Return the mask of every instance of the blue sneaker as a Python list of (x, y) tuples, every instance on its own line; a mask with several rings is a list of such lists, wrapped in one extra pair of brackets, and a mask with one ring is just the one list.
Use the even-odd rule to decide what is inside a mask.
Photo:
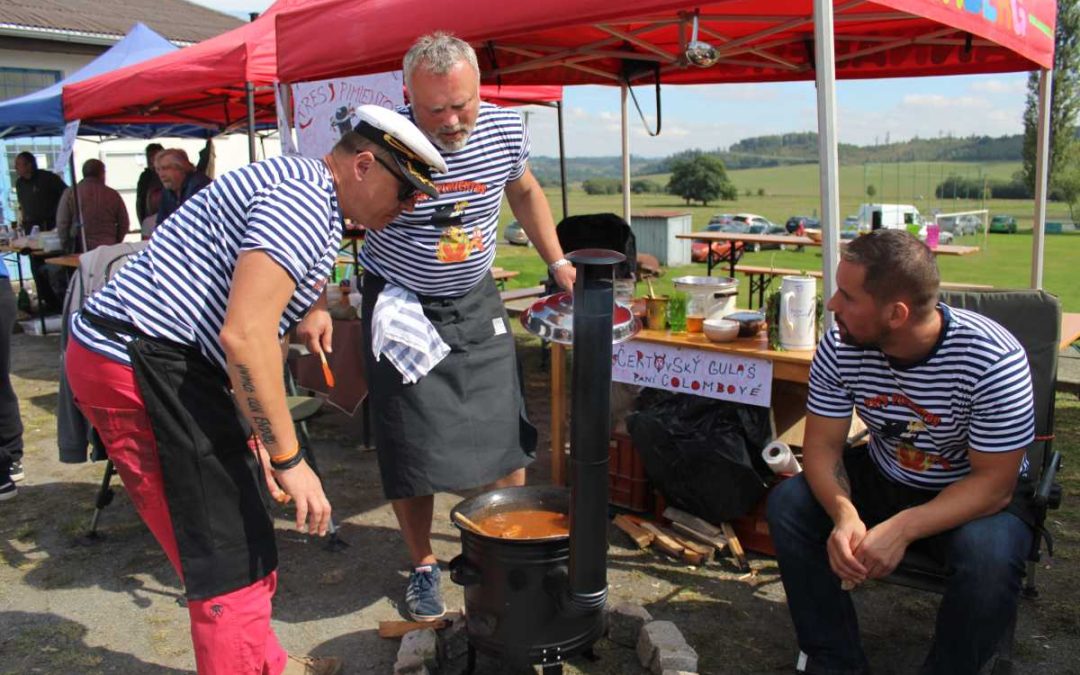
[(445, 615), (446, 610), (441, 597), (440, 584), (440, 568), (436, 564), (416, 568), (410, 575), (405, 597), (407, 610), (411, 618), (415, 621), (434, 621)]

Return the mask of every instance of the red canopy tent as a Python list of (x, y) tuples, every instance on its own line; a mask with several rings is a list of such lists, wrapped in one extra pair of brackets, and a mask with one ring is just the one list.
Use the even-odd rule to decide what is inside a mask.
[[(623, 87), (623, 181), (629, 183), (629, 145), (626, 104), (629, 85), (655, 82), (689, 84), (813, 80), (817, 83), (823, 231), (823, 266), (826, 296), (832, 294), (838, 254), (839, 191), (835, 113), (835, 80), (1041, 70), (1039, 148), (1032, 286), (1041, 287), (1049, 101), (1056, 17), (1055, 0), (875, 0), (722, 0), (697, 4), (676, 0), (551, 0), (541, 3), (494, 3), (482, 0), (467, 12), (432, 12), (426, 0), (321, 0), (276, 16), (280, 76), (283, 82), (394, 69), (416, 36), (436, 30), (448, 31), (473, 44), (479, 56), (483, 82), (506, 84), (609, 84)], [(629, 219), (629, 190), (624, 189), (624, 215)]]
[[(436, 30), (447, 30), (477, 46), (485, 82), (524, 84), (619, 84), (627, 59), (659, 64), (664, 82), (686, 84), (807, 80), (815, 77), (813, 4), (811, 0), (737, 0), (697, 4), (667, 0), (551, 0), (541, 3), (480, 3), (467, 12), (431, 12), (428, 0), (322, 0), (278, 15), (279, 67), (282, 82), (399, 69), (402, 55), (417, 35)], [(834, 1), (837, 78), (869, 78), (1016, 71), (1051, 67), (1055, 5), (1054, 0), (997, 1), (957, 3), (936, 0)], [(710, 68), (688, 67), (684, 57), (694, 11), (700, 13), (700, 38), (715, 44), (720, 61)]]

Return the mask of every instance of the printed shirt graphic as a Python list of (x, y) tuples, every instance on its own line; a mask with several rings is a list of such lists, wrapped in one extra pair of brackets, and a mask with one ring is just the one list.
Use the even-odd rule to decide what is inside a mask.
[[(505, 185), (524, 175), (529, 152), (529, 140), (520, 113), (482, 102), (474, 131), (463, 150), (442, 154), (448, 166), (448, 173), (432, 175), (441, 196), (434, 200), (422, 197), (412, 213), (403, 213), (383, 231), (369, 231), (360, 253), (361, 266), (394, 284), (424, 295), (456, 297), (464, 294), (487, 276), (494, 260), (498, 220)], [(398, 111), (411, 118), (411, 109), (403, 108)]]
[(835, 327), (819, 344), (810, 373), (808, 411), (834, 419), (849, 416), (853, 408), (870, 431), (869, 453), (878, 468), (892, 480), (917, 488), (939, 490), (970, 473), (969, 449), (982, 452), (1005, 452), (1028, 446), (1034, 438), (1034, 403), (1027, 356), (1013, 336), (993, 321), (975, 313), (938, 304), (946, 323), (942, 337), (927, 359), (908, 367), (893, 366), (880, 351), (863, 349), (843, 344)]
[[(252, 164), (224, 175), (183, 203), (154, 233), (148, 246), (85, 305), (92, 312), (132, 324), (147, 335), (197, 347), (211, 361), (225, 369), (225, 357), (218, 337), (223, 324), (233, 271), (240, 251), (257, 250), (265, 252), (287, 272), (297, 285), (278, 326), (281, 336), (302, 319), (323, 290), (342, 238), (342, 222), (331, 175), (322, 160), (293, 157), (278, 157)], [(131, 363), (124, 346), (108, 338), (79, 315), (72, 317), (72, 333), (82, 345), (112, 360)]]

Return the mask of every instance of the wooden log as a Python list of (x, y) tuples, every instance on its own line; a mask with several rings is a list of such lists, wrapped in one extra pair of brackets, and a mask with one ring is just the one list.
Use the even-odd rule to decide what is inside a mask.
[(380, 638), (391, 639), (401, 638), (409, 632), (431, 628), (437, 630), (444, 628), (448, 625), (448, 621), (444, 618), (433, 621), (426, 622), (410, 621), (383, 621), (379, 622), (378, 634)]
[(705, 534), (682, 523), (673, 521), (671, 526), (683, 536), (690, 538), (705, 545), (712, 547), (717, 551), (722, 551), (727, 547), (728, 543), (726, 538), (722, 533), (717, 536)]
[(672, 538), (663, 532), (660, 527), (648, 521), (640, 521), (640, 526), (651, 533), (656, 536), (653, 542), (655, 547), (676, 558), (681, 558), (683, 552), (685, 548)]
[(674, 539), (687, 550), (684, 551), (684, 559), (693, 564), (702, 564), (707, 563), (712, 560), (715, 551), (715, 547), (697, 542), (689, 537), (680, 535), (676, 533), (671, 533)]
[[(687, 528), (697, 532), (706, 537), (721, 540), (723, 539), (723, 533), (722, 529), (698, 517), (673, 507), (668, 506), (663, 513), (664, 517), (673, 522), (681, 524)], [(706, 543), (712, 543), (707, 540)]]
[(725, 522), (721, 524), (721, 528), (728, 541), (729, 549), (736, 560), (737, 566), (741, 569), (748, 569), (749, 567), (745, 553), (731, 525)]
[(620, 514), (615, 517), (614, 524), (631, 538), (639, 548), (644, 549), (653, 543), (655, 536), (653, 533), (641, 527), (627, 516)]

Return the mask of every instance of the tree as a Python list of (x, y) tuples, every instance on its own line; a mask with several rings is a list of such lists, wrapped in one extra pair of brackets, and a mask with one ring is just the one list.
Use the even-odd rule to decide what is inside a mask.
[(866, 188), (866, 193), (871, 202), (876, 194), (876, 187), (872, 184), (868, 184)]
[(696, 154), (672, 162), (672, 174), (667, 187), (668, 193), (682, 196), (688, 205), (692, 201), (701, 201), (706, 207), (710, 201), (721, 200), (736, 200), (737, 190), (727, 177), (723, 162), (717, 158), (709, 155)]
[[(1080, 114), (1080, 0), (1060, 0), (1058, 4), (1050, 120), (1050, 159), (1048, 184), (1053, 184), (1055, 175), (1063, 169), (1068, 147), (1075, 137), (1078, 114)], [(1024, 183), (1034, 193), (1038, 116), (1038, 72), (1029, 74), (1027, 99), (1024, 115), (1023, 169)]]
[(1053, 186), (1062, 200), (1068, 205), (1071, 220), (1076, 221), (1074, 208), (1080, 201), (1080, 141), (1074, 140), (1069, 145), (1063, 158), (1065, 160), (1055, 178)]

